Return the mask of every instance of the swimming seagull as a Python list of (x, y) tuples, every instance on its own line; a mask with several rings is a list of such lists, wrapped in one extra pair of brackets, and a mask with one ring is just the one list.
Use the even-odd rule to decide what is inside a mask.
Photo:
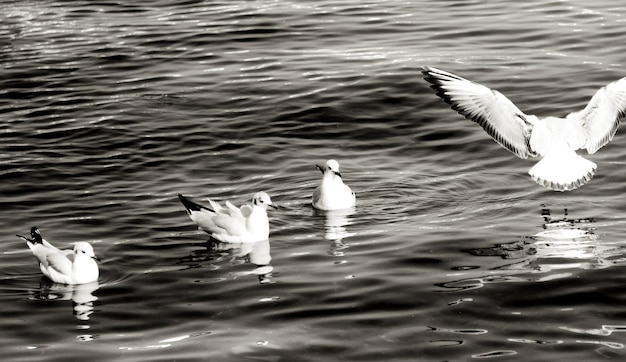
[(431, 67), (422, 67), (424, 78), (444, 101), (460, 114), (477, 123), (498, 143), (521, 158), (535, 157), (539, 156), (543, 158), (529, 170), (530, 177), (540, 185), (558, 191), (573, 190), (587, 183), (595, 174), (596, 164), (576, 154), (576, 150), (585, 148), (590, 155), (612, 140), (622, 119), (626, 112), (626, 77), (613, 82), (598, 90), (583, 110), (569, 114), (564, 118), (551, 117), (541, 118), (523, 113), (507, 98), (499, 92), (451, 73)]
[(343, 182), (341, 174), (339, 171), (339, 163), (332, 159), (327, 161), (325, 166), (315, 165), (323, 174), (321, 183), (314, 192), (312, 198), (312, 205), (316, 208), (322, 210), (337, 210), (350, 208), (355, 205), (356, 201), (355, 193)]
[(95, 255), (91, 244), (84, 242), (79, 242), (75, 243), (73, 250), (60, 250), (52, 245), (42, 237), (40, 232), (37, 227), (31, 227), (31, 238), (16, 235), (26, 241), (39, 263), (40, 269), (44, 275), (56, 283), (67, 284), (86, 284), (98, 281), (99, 271), (96, 260), (100, 260)]
[(225, 202), (225, 208), (215, 201), (209, 200), (210, 207), (204, 206), (191, 201), (180, 194), (178, 196), (184, 206), (192, 221), (196, 223), (200, 229), (210, 234), (216, 239), (220, 241), (231, 243), (256, 242), (269, 239), (269, 220), (266, 212), (268, 207), (277, 208), (272, 202), (269, 195), (264, 192), (257, 192), (253, 196), (251, 205), (244, 205), (238, 208), (228, 201)]

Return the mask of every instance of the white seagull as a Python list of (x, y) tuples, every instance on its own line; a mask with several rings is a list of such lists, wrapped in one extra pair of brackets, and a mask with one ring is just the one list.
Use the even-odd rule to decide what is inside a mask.
[(253, 196), (251, 205), (244, 205), (238, 208), (228, 201), (225, 202), (225, 208), (215, 201), (209, 200), (210, 207), (203, 206), (189, 200), (179, 193), (178, 197), (184, 206), (192, 221), (196, 223), (200, 229), (210, 234), (216, 239), (223, 242), (234, 243), (256, 242), (269, 239), (269, 222), (267, 214), (267, 207), (277, 208), (272, 202), (269, 195), (264, 192), (257, 192)]
[(99, 269), (96, 260), (100, 260), (95, 255), (91, 244), (84, 242), (79, 242), (75, 243), (73, 250), (60, 250), (52, 245), (42, 237), (37, 227), (31, 227), (31, 238), (16, 235), (26, 241), (28, 246), (38, 260), (41, 272), (55, 283), (68, 284), (86, 284), (98, 281)]
[(335, 160), (331, 159), (326, 162), (325, 166), (315, 165), (323, 174), (321, 184), (317, 187), (312, 196), (312, 205), (316, 208), (322, 210), (337, 210), (350, 208), (354, 206), (356, 202), (355, 193), (343, 182), (341, 174), (339, 171), (339, 163)]
[(551, 117), (541, 118), (523, 113), (507, 98), (499, 92), (451, 73), (430, 67), (422, 67), (424, 78), (444, 101), (460, 114), (477, 123), (498, 143), (521, 158), (535, 157), (539, 156), (543, 158), (529, 170), (530, 177), (540, 185), (558, 191), (573, 190), (587, 183), (595, 174), (596, 164), (578, 155), (575, 151), (584, 148), (591, 155), (612, 140), (622, 119), (626, 112), (626, 77), (613, 82), (598, 90), (583, 110), (569, 114), (564, 118)]

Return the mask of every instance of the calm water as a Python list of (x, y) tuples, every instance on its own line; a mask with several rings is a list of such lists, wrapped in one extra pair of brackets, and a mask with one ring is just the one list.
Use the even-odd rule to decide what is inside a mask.
[[(594, 180), (572, 193), (555, 193), (537, 186), (526, 173), (533, 163), (519, 159), (496, 144), (478, 126), (449, 110), (422, 81), (419, 66), (427, 64), (452, 71), (502, 91), (528, 114), (562, 115), (582, 108), (597, 88), (624, 76), (626, 8), (621, 0), (541, 1), (211, 1), (70, 1), (4, 1), (0, 6), (0, 177), (2, 184), (0, 263), (1, 351), (6, 361), (68, 361), (89, 354), (89, 361), (469, 361), (623, 361), (626, 357), (626, 210), (625, 135), (619, 130), (613, 142), (589, 158), (599, 165)], [(266, 190), (282, 208), (270, 212), (272, 233), (268, 243), (241, 246), (215, 243), (193, 226), (175, 194), (244, 203), (258, 190)], [(32, 255), (15, 233), (24, 234), (35, 224), (48, 240), (64, 248), (81, 239), (91, 242), (102, 261), (100, 284), (75, 287), (52, 285), (42, 278)], [(346, 182), (358, 193), (355, 212), (340, 214), (319, 213), (310, 207), (310, 196), (321, 175), (314, 166), (330, 158), (339, 159)]]

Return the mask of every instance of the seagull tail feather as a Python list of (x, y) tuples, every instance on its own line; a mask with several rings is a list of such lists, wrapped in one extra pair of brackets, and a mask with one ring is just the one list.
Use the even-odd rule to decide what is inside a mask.
[(597, 166), (594, 162), (588, 160), (578, 155), (573, 151), (564, 155), (554, 156), (549, 154), (532, 167), (529, 171), (531, 178), (541, 186), (552, 189), (556, 191), (568, 191), (573, 190), (585, 184), (592, 179), (595, 173)]

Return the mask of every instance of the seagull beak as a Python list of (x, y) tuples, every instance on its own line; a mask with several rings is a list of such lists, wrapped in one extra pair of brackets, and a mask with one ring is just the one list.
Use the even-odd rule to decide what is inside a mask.
[(316, 168), (322, 172), (324, 175), (324, 168), (322, 166), (318, 165), (316, 165)]
[(342, 177), (342, 176), (340, 172), (336, 171), (335, 170), (334, 174), (340, 177), (341, 179)]
[(99, 257), (95, 256), (92, 256), (91, 258), (99, 262), (101, 261)]
[(279, 206), (272, 203), (272, 204), (267, 205), (271, 207), (274, 209), (279, 209)]

